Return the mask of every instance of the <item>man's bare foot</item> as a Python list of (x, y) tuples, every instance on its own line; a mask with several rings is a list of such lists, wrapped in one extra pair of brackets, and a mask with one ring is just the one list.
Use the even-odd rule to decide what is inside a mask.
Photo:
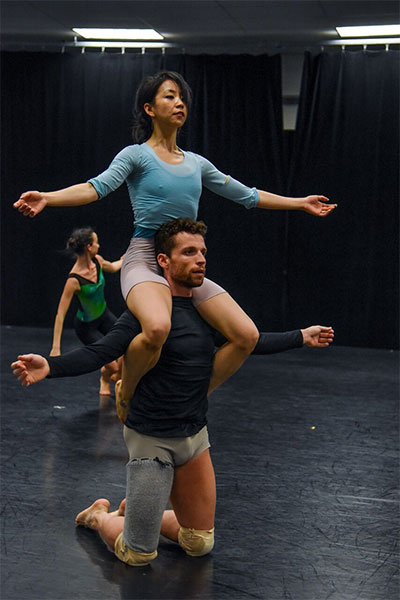
[(108, 513), (109, 515), (116, 516), (124, 517), (125, 516), (126, 498), (124, 498), (121, 502), (119, 506), (119, 508), (114, 511)]
[(109, 380), (107, 381), (102, 375), (100, 378), (100, 385), (99, 394), (101, 395), (105, 395), (110, 396), (111, 394), (111, 392)]
[(119, 506), (118, 512), (118, 516), (125, 516), (126, 502), (126, 498), (124, 498), (121, 502)]
[(116, 409), (119, 420), (123, 423), (125, 423), (127, 417), (129, 412), (130, 405), (130, 401), (126, 402), (123, 398), (122, 387), (122, 381), (121, 379), (116, 382), (115, 387), (115, 393)]
[(90, 506), (78, 514), (75, 519), (75, 523), (78, 525), (84, 526), (92, 529), (96, 529), (96, 514), (103, 512), (108, 513), (110, 505), (110, 502), (106, 499), (102, 498), (97, 500)]

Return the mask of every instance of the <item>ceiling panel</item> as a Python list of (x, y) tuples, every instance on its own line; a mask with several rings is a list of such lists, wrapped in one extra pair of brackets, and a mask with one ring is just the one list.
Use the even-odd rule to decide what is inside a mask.
[(281, 50), (287, 47), (317, 45), (329, 39), (337, 39), (335, 25), (395, 23), (399, 21), (399, 4), (397, 0), (191, 0), (128, 0), (122, 1), (112, 0), (89, 1), (73, 0), (2, 0), (1, 5), (1, 41), (3, 49), (32, 49), (34, 45), (59, 44), (72, 43), (74, 38), (72, 27), (80, 26), (154, 28), (166, 37), (166, 41), (174, 43), (179, 47), (186, 47), (186, 51), (243, 52), (262, 51), (279, 46)]

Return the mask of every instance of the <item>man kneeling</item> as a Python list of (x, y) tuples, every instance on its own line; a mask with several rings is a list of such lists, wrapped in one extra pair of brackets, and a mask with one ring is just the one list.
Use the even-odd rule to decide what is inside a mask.
[[(158, 362), (140, 381), (129, 406), (117, 407), (118, 415), (124, 423), (124, 437), (129, 453), (127, 467), (126, 499), (115, 512), (109, 512), (110, 502), (102, 497), (77, 515), (75, 523), (96, 530), (118, 558), (130, 565), (146, 565), (156, 557), (160, 534), (178, 543), (189, 556), (202, 556), (211, 551), (214, 544), (214, 520), (216, 500), (215, 476), (210, 456), (207, 423), (208, 395), (211, 391), (210, 380), (217, 368), (214, 363), (216, 332), (202, 319), (192, 303), (192, 289), (202, 284), (205, 274), (205, 224), (188, 219), (177, 219), (163, 225), (155, 237), (157, 260), (170, 286), (173, 298), (171, 330)], [(45, 358), (38, 355), (23, 355), (11, 366), (23, 385), (30, 385), (46, 377), (77, 375), (98, 369), (102, 365), (123, 354), (130, 342), (140, 331), (140, 323), (126, 310), (108, 334), (96, 343), (58, 357)], [(326, 347), (333, 341), (333, 330), (329, 327), (313, 326), (306, 329), (283, 333), (261, 334), (253, 354), (269, 354), (302, 346)], [(173, 510), (165, 510), (169, 499)]]

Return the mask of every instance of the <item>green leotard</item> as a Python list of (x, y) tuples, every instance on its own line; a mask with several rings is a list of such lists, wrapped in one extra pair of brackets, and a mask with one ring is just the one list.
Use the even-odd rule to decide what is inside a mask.
[(106, 302), (104, 296), (105, 279), (99, 263), (97, 259), (93, 257), (93, 261), (96, 265), (97, 273), (97, 282), (94, 283), (83, 277), (74, 273), (69, 273), (68, 278), (76, 278), (80, 284), (80, 290), (76, 294), (81, 307), (77, 312), (77, 318), (84, 322), (90, 322), (100, 317), (104, 312), (106, 308)]

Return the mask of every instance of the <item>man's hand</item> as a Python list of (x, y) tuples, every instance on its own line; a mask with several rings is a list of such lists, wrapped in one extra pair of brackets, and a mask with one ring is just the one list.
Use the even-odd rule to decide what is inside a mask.
[(50, 372), (48, 361), (43, 356), (35, 354), (29, 354), (25, 355), (19, 355), (17, 361), (12, 363), (11, 366), (13, 373), (19, 380), (23, 387), (27, 387), (44, 379)]
[(306, 212), (315, 216), (324, 217), (330, 214), (337, 206), (337, 204), (327, 204), (329, 201), (329, 199), (323, 196), (315, 195), (311, 195), (304, 198), (304, 205), (303, 210)]
[(330, 327), (315, 325), (309, 327), (305, 329), (300, 329), (303, 337), (303, 343), (311, 347), (328, 347), (333, 340), (334, 336), (334, 330)]
[(13, 204), (14, 209), (15, 207), (18, 211), (23, 213), (24, 216), (28, 216), (32, 218), (41, 212), (46, 206), (47, 202), (44, 198), (42, 193), (38, 191), (27, 191), (21, 195), (18, 201)]

